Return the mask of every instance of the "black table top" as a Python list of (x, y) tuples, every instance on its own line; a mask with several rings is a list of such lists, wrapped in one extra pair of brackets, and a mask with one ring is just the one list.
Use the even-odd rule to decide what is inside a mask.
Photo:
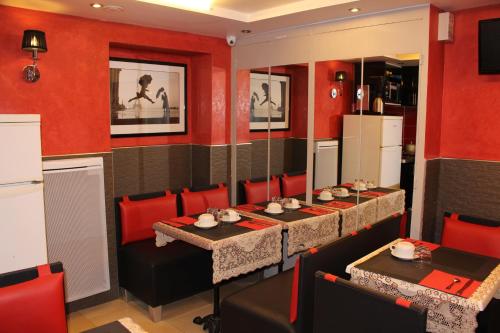
[[(351, 193), (352, 194), (348, 197), (343, 198), (337, 197), (335, 197), (334, 201), (347, 202), (357, 204), (357, 197), (356, 195)], [(315, 205), (323, 205), (328, 202), (323, 201), (318, 199), (318, 195), (313, 194), (312, 197), (312, 203)], [(295, 198), (301, 201), (306, 201), (306, 195), (304, 194), (300, 194), (292, 197)], [(363, 203), (374, 199), (375, 198), (371, 198), (359, 196), (359, 203)]]
[[(292, 210), (284, 208), (284, 213), (280, 214), (271, 214), (267, 213), (263, 210), (255, 210), (250, 213), (256, 214), (262, 216), (266, 218), (271, 218), (283, 222), (288, 223), (309, 218), (317, 216), (316, 215), (301, 211), (300, 209)], [(262, 207), (267, 207), (268, 202), (261, 203), (255, 204)], [(303, 203), (301, 208), (311, 208), (311, 206), (305, 205)]]
[(413, 261), (406, 261), (393, 257), (388, 249), (369, 259), (355, 266), (363, 270), (376, 273), (417, 284), (435, 269), (451, 274), (466, 277), (478, 281), (483, 281), (496, 267), (500, 262), (498, 259), (466, 252), (444, 247), (440, 247), (432, 251), (432, 259), (430, 263), (425, 263)]

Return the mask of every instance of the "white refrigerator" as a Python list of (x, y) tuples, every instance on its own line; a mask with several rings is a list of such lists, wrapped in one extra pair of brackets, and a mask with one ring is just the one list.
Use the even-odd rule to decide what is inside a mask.
[(40, 115), (20, 115), (0, 114), (0, 237), (0, 273), (12, 271), (47, 263), (47, 252), (44, 207), (40, 128)]
[(374, 181), (377, 186), (386, 187), (399, 187), (401, 171), (402, 141), (403, 125), (403, 117), (397, 116), (389, 116), (345, 115), (343, 121), (342, 178), (342, 183), (352, 182), (356, 179), (363, 179), (367, 181)]

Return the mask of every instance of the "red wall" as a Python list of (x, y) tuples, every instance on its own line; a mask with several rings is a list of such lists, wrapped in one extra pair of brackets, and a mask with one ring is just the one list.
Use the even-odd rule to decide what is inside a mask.
[[(427, 115), (426, 152), (426, 158), (441, 157), (500, 161), (500, 137), (497, 132), (500, 125), (499, 109), (500, 111), (500, 75), (478, 75), (478, 20), (500, 17), (500, 5), (460, 11), (455, 13), (455, 35), (454, 42), (444, 44), (443, 65), (441, 65), (439, 46), (431, 41), (431, 51), (429, 65), (429, 94)], [(440, 67), (444, 69), (443, 73), (441, 114), (439, 114), (439, 77)], [(435, 18), (431, 27), (431, 38), (436, 24)], [(435, 17), (436, 10), (431, 11)], [(431, 97), (436, 94), (435, 98)]]
[[(341, 137), (342, 129), (342, 115), (352, 112), (351, 111), (353, 97), (352, 92), (352, 83), (354, 79), (354, 64), (340, 61), (325, 61), (316, 63), (315, 74), (316, 78), (315, 87), (315, 139), (332, 138), (337, 138)], [(346, 71), (347, 75), (347, 79), (343, 84), (343, 95), (333, 99), (330, 94), (332, 88), (336, 87), (338, 90), (340, 86), (339, 83), (334, 81), (336, 71)]]
[[(1, 93), (0, 113), (40, 113), (42, 118), (42, 149), (44, 155), (55, 155), (111, 151), (111, 147), (193, 142), (211, 144), (227, 143), (229, 111), (230, 49), (222, 39), (142, 27), (91, 20), (75, 17), (0, 6), (0, 16), (2, 20), (0, 59), (2, 66), (0, 73), (0, 89)], [(184, 62), (188, 64), (188, 94), (188, 108), (189, 127), (186, 135), (110, 139), (109, 88), (109, 55), (165, 61)], [(22, 68), (31, 62), (30, 54), (20, 49), (23, 30), (32, 28), (45, 31), (47, 36), (48, 52), (40, 55), (39, 66), (42, 78), (35, 84), (26, 83), (21, 77)], [(197, 117), (204, 117), (201, 122)]]

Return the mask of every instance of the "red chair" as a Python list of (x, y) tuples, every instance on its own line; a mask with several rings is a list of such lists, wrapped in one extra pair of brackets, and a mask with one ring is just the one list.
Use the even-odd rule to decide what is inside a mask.
[[(251, 204), (268, 201), (267, 194), (267, 181), (253, 182), (246, 180), (244, 184), (243, 183), (245, 192), (246, 200), (247, 203)], [(269, 201), (273, 197), (277, 196), (281, 196), (280, 184), (278, 179), (275, 175), (270, 180), (270, 184)]]
[(181, 194), (181, 198), (183, 209), (183, 215), (191, 215), (203, 213), (209, 208), (225, 209), (230, 207), (227, 187), (223, 183), (216, 185), (210, 185), (210, 189), (198, 191), (192, 191), (186, 188), (185, 188)]
[(222, 184), (218, 184), (218, 188), (214, 189), (206, 190), (201, 192), (205, 200), (208, 207), (206, 208), (212, 208), (225, 209), (230, 207), (228, 191), (224, 184), (220, 183)]
[(500, 258), (500, 226), (489, 221), (483, 220), (487, 223), (481, 223), (480, 219), (454, 214), (449, 215), (445, 213), (444, 221), (444, 225), (441, 245), (467, 252), (493, 257)]
[(37, 332), (38, 333), (67, 333), (67, 327), (64, 298), (63, 273), (62, 264), (59, 262), (49, 265), (45, 265), (2, 274), (0, 274), (0, 332), (17, 333)]
[(290, 176), (285, 173), (281, 178), (283, 187), (283, 197), (291, 197), (297, 195), (302, 194), (306, 192), (306, 174), (302, 174), (298, 175)]
[(132, 242), (139, 241), (155, 237), (152, 226), (155, 222), (177, 216), (177, 196), (169, 191), (165, 191), (165, 196), (148, 199), (138, 200), (130, 200), (128, 196), (124, 196), (122, 201), (119, 203), (121, 216), (121, 246)]

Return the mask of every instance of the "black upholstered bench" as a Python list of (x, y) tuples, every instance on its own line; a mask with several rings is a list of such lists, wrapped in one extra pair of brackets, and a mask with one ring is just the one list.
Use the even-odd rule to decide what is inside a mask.
[(179, 206), (177, 195), (163, 192), (129, 196), (116, 199), (116, 218), (118, 249), (119, 284), (127, 300), (129, 293), (141, 300), (149, 306), (149, 311), (153, 321), (161, 320), (162, 305), (167, 304), (212, 288), (212, 260), (210, 252), (178, 240), (161, 247), (156, 247), (153, 231), (151, 225), (159, 220), (178, 216)]

